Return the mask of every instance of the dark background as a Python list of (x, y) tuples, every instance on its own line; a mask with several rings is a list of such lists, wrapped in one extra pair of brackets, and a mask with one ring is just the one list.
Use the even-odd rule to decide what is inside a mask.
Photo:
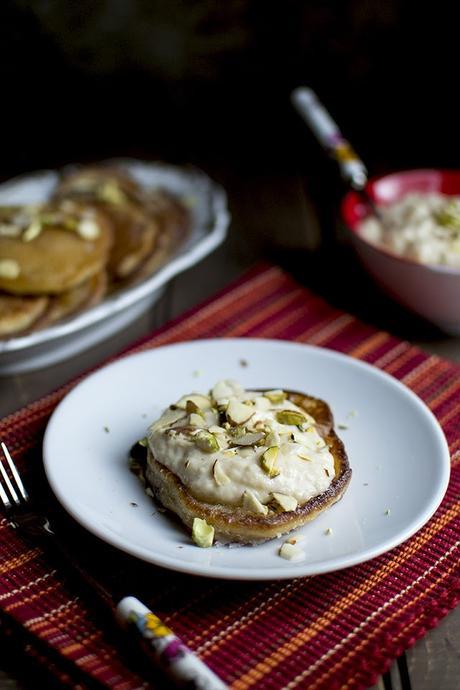
[[(238, 202), (244, 202), (245, 235), (262, 237), (262, 244), (301, 245), (292, 217), (285, 228), (275, 213), (283, 202), (288, 209), (294, 175), (303, 179), (306, 203), (316, 212), (323, 238), (335, 240), (334, 215), (344, 190), (334, 164), (327, 159), (289, 103), (291, 88), (303, 83), (314, 87), (373, 174), (411, 167), (460, 167), (458, 138), (459, 44), (455, 3), (427, 3), (398, 0), (112, 0), (3, 0), (0, 4), (0, 76), (2, 86), (0, 180), (35, 169), (124, 155), (199, 165), (224, 184), (229, 192), (234, 218), (238, 221)], [(314, 228), (308, 246), (316, 243)]]
[(78, 0), (2, 0), (0, 12), (0, 75), (2, 87), (2, 149), (0, 175), (4, 177), (38, 167), (54, 166), (70, 160), (89, 160), (111, 155), (126, 154), (256, 170), (313, 169), (323, 157), (291, 109), (288, 96), (291, 88), (301, 83), (313, 85), (374, 173), (395, 168), (429, 165), (458, 167), (458, 25), (453, 13), (454, 3), (415, 3), (398, 0), (278, 0)]

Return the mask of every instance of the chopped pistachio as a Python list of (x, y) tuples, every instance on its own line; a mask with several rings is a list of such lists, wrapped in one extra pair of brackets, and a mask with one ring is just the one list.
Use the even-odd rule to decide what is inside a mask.
[[(147, 437), (145, 437), (141, 439), (137, 442), (143, 447), (148, 447), (148, 441)], [(107, 427), (106, 427), (107, 429), (109, 428)]]
[(264, 471), (270, 478), (274, 478), (280, 474), (280, 470), (276, 466), (279, 450), (279, 446), (272, 446), (263, 453), (261, 457), (261, 466)]
[(230, 479), (223, 469), (222, 466), (222, 462), (218, 459), (214, 462), (213, 469), (213, 476), (215, 481), (218, 486), (221, 486), (230, 482)]
[(460, 206), (459, 201), (455, 199), (450, 202), (443, 208), (434, 214), (435, 218), (439, 225), (452, 229), (456, 230), (460, 230)]
[(305, 559), (305, 552), (297, 546), (286, 541), (279, 550), (279, 555), (286, 560), (299, 561)]
[(389, 509), (386, 509), (384, 513), (386, 515), (384, 516), (389, 516), (391, 512), (392, 511), (388, 508)]
[(325, 531), (324, 534), (328, 536), (333, 534), (333, 532), (332, 528), (328, 527)]
[(265, 391), (264, 395), (271, 403), (275, 404), (279, 404), (285, 401), (287, 397), (287, 393), (281, 390), (274, 390), (266, 392)]
[(303, 424), (306, 420), (305, 416), (301, 413), (294, 410), (285, 409), (277, 412), (276, 416), (276, 420), (281, 424), (289, 425), (293, 425), (297, 426)]
[(199, 547), (203, 548), (207, 548), (212, 546), (214, 539), (214, 527), (208, 524), (204, 519), (198, 518), (194, 518), (192, 528), (192, 539)]
[(219, 444), (215, 436), (208, 431), (204, 430), (199, 430), (198, 433), (194, 434), (192, 439), (196, 446), (201, 450), (207, 453), (215, 452), (219, 450)]
[(242, 424), (248, 420), (254, 413), (254, 408), (236, 400), (232, 399), (229, 403), (226, 412), (227, 420), (231, 423), (238, 425)]
[(341, 423), (340, 423), (336, 426), (340, 429), (343, 430), (347, 430), (349, 428), (348, 425)]
[(268, 513), (268, 506), (262, 504), (252, 491), (248, 489), (244, 492), (243, 497), (243, 508), (247, 511), (265, 515)]
[(20, 267), (17, 261), (10, 259), (0, 259), (0, 277), (10, 279), (16, 279), (20, 274)]
[(285, 511), (294, 511), (297, 509), (298, 503), (296, 499), (292, 496), (290, 496), (275, 492), (273, 492), (272, 495), (277, 504)]

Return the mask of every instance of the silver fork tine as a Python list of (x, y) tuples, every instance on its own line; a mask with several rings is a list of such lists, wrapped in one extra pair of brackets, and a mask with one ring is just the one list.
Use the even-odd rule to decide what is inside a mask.
[[(23, 500), (27, 501), (29, 498), (20, 476), (15, 465), (7, 448), (5, 444), (1, 441), (1, 446), (4, 454), (8, 463), (10, 470), (16, 483), (16, 487), (19, 491)], [(16, 494), (16, 499), (13, 494), (13, 498), (14, 500), (19, 503), (19, 499), (18, 498), (15, 490), (13, 489), (14, 494)], [(11, 483), (8, 477), (8, 488), (12, 487)]]
[[(7, 488), (13, 501), (18, 506), (20, 502), (16, 491), (15, 490), (2, 461), (0, 461), (0, 471)], [(1, 442), (1, 446), (6, 459), (8, 462), (7, 451), (6, 446)]]
[[(9, 510), (11, 507), (11, 503), (9, 498), (3, 487), (3, 485), (1, 481), (0, 482), (0, 498), (6, 510)], [(0, 460), (0, 465), (3, 470), (3, 465), (1, 461)]]

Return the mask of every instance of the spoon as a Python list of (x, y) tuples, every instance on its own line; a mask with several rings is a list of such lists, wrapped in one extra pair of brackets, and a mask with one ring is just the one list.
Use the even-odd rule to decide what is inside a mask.
[(307, 123), (320, 144), (330, 157), (337, 162), (343, 179), (350, 187), (362, 195), (371, 211), (379, 220), (383, 223), (382, 213), (368, 192), (366, 187), (368, 180), (368, 172), (365, 165), (342, 134), (338, 126), (312, 89), (303, 86), (295, 89), (290, 96), (293, 105), (300, 115)]

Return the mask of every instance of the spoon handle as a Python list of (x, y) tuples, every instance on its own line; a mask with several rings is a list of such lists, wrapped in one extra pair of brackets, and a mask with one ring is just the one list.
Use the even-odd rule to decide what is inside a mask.
[(359, 158), (348, 141), (342, 135), (339, 128), (326, 109), (322, 104), (313, 90), (306, 87), (298, 87), (292, 92), (291, 97), (292, 102), (297, 111), (309, 126), (321, 145), (334, 160), (338, 163), (343, 179), (353, 188), (360, 191), (364, 189), (368, 178), (367, 170), (364, 164)]

